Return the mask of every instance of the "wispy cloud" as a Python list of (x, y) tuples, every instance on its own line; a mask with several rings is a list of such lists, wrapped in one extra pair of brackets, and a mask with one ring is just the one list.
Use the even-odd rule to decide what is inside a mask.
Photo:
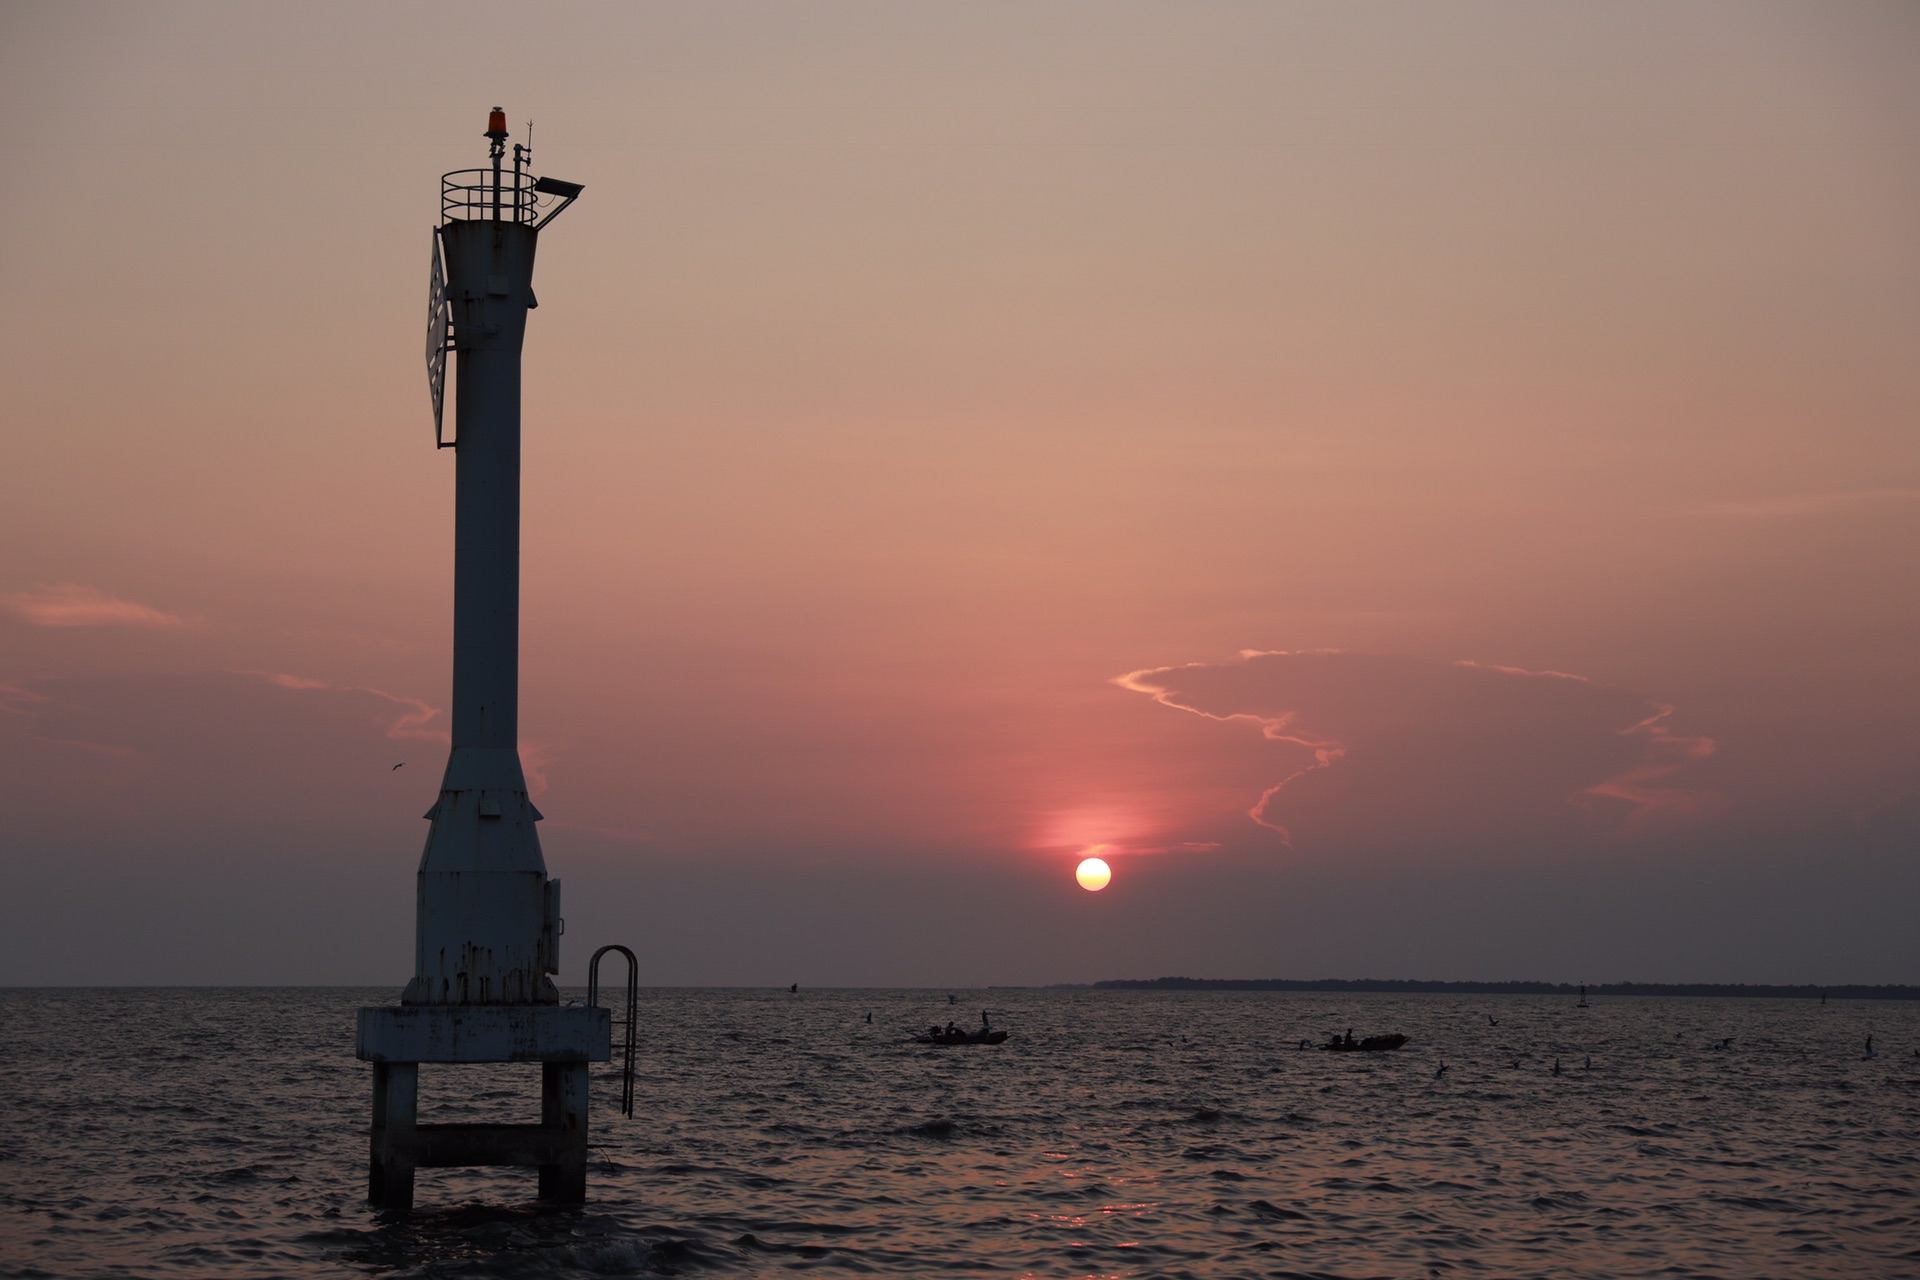
[(22, 716), (31, 714), (34, 709), (44, 705), (50, 700), (47, 696), (15, 684), (0, 682), (0, 713)]
[(1195, 854), (1216, 852), (1223, 847), (1219, 841), (1182, 841), (1173, 843), (1151, 844), (1137, 844), (1121, 842), (1106, 843), (1089, 847), (1083, 851), (1083, 856), (1116, 857), (1174, 854)]
[(522, 740), (519, 745), (523, 773), (527, 781), (529, 796), (536, 799), (545, 794), (549, 786), (548, 770), (556, 750), (552, 744)]
[(111, 595), (98, 589), (76, 583), (37, 587), (29, 591), (0, 593), (0, 607), (35, 626), (51, 628), (117, 628), (176, 629), (188, 626), (192, 621), (187, 616)]
[(39, 748), (68, 748), (119, 761), (137, 760), (139, 753), (126, 746), (73, 737), (50, 735), (40, 731), (40, 723), (56, 702), (47, 694), (14, 683), (0, 682), (0, 714), (20, 718), (10, 723), (26, 728), (27, 737)]
[(1308, 832), (1316, 848), (1533, 848), (1580, 832), (1627, 837), (1696, 822), (1720, 811), (1720, 796), (1685, 784), (1675, 775), (1715, 753), (1714, 739), (1674, 731), (1672, 707), (1568, 673), (1471, 662), (1447, 662), (1326, 650), (1300, 652), (1246, 650), (1237, 661), (1142, 669), (1117, 677), (1113, 683), (1209, 720), (1252, 724), (1268, 742), (1288, 746), (1291, 770), (1263, 790), (1247, 815), (1291, 844)]
[(445, 745), (450, 739), (446, 730), (429, 727), (441, 714), (440, 709), (416, 697), (394, 694), (369, 686), (344, 685), (293, 674), (242, 669), (234, 674), (260, 678), (283, 689), (371, 695), (400, 709), (384, 726), (385, 737), (398, 741), (419, 741)]
[(1693, 788), (1659, 785), (1689, 765), (1714, 755), (1719, 747), (1715, 740), (1707, 736), (1674, 734), (1666, 722), (1676, 709), (1670, 705), (1660, 705), (1646, 719), (1618, 731), (1621, 736), (1640, 740), (1646, 757), (1639, 763), (1576, 793), (1575, 804), (1597, 800), (1614, 800), (1629, 806), (1621, 830), (1630, 834), (1677, 821), (1684, 824), (1720, 811), (1725, 801), (1719, 794)]
[(1804, 517), (1876, 505), (1889, 505), (1920, 501), (1920, 487), (1886, 487), (1870, 489), (1782, 495), (1752, 500), (1709, 504), (1693, 508), (1693, 514), (1710, 517), (1754, 520)]
[(349, 688), (346, 686), (336, 686), (321, 680), (288, 674), (254, 671), (244, 671), (237, 673), (260, 677), (279, 687), (294, 690), (324, 690)]
[[(1630, 807), (1624, 827), (1635, 830), (1654, 825), (1666, 818), (1693, 819), (1719, 810), (1723, 797), (1691, 788), (1655, 786), (1690, 764), (1714, 756), (1719, 744), (1708, 736), (1675, 734), (1667, 722), (1676, 709), (1673, 705), (1649, 703), (1653, 711), (1643, 719), (1616, 731), (1622, 737), (1640, 740), (1646, 757), (1635, 765), (1575, 793), (1576, 806), (1592, 800), (1618, 800)], [(1476, 668), (1519, 676), (1563, 680), (1594, 686), (1588, 677), (1547, 669), (1538, 670), (1461, 660), (1455, 667)]]
[[(1246, 814), (1255, 822), (1275, 832), (1284, 844), (1291, 848), (1291, 832), (1266, 816), (1270, 803), (1278, 793), (1305, 774), (1329, 767), (1346, 753), (1343, 745), (1333, 740), (1300, 733), (1292, 729), (1299, 717), (1291, 708), (1274, 716), (1242, 711), (1219, 713), (1180, 700), (1173, 692), (1173, 681), (1162, 679), (1178, 672), (1191, 672), (1209, 667), (1207, 663), (1193, 663), (1174, 668), (1142, 669), (1116, 677), (1111, 682), (1125, 689), (1146, 694), (1163, 705), (1218, 721), (1245, 721), (1258, 727), (1265, 739), (1300, 746), (1311, 752), (1315, 762), (1286, 776), (1266, 789)], [(1288, 655), (1254, 650), (1241, 650), (1242, 661), (1263, 657)]]

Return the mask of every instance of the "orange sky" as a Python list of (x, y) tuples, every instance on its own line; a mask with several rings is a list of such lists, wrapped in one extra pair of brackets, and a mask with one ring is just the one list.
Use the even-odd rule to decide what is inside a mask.
[[(599, 941), (632, 942), (654, 982), (944, 984), (1192, 975), (1920, 982), (1908, 908), (1920, 886), (1920, 357), (1920, 13), (1892, 4), (1513, 5), (715, 4), (598, 7), (10, 4), (0, 15), (0, 103), (14, 196), (0, 207), (0, 807), (6, 812), (0, 982), (401, 982), (411, 950), (412, 875), (442, 757), (449, 675), (452, 464), (434, 452), (419, 348), (438, 173), (481, 162), (486, 108), (535, 121), (536, 169), (588, 187), (542, 242), (527, 354), (522, 730), (551, 869), (567, 883), (572, 966)], [(1116, 877), (1098, 896), (1072, 887), (1078, 854), (1104, 843)]]

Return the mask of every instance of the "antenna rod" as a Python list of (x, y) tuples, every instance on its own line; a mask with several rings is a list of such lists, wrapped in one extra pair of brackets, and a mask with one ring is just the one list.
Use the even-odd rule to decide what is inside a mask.
[(522, 204), (522, 188), (520, 178), (523, 159), (527, 171), (530, 176), (532, 159), (531, 137), (533, 121), (530, 117), (526, 123), (526, 145), (515, 144), (515, 176), (514, 193), (516, 221), (524, 220), (530, 222), (537, 218), (537, 201), (529, 191), (525, 198), (524, 218)]

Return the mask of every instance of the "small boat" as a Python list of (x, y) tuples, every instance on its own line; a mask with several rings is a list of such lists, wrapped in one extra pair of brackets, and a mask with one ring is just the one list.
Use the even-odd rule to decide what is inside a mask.
[(1387, 1051), (1399, 1049), (1409, 1041), (1408, 1035), (1394, 1034), (1369, 1036), (1359, 1040), (1345, 1039), (1335, 1036), (1321, 1048), (1332, 1051)]
[(1008, 1031), (991, 1029), (973, 1030), (956, 1029), (950, 1030), (929, 1027), (929, 1031), (913, 1038), (913, 1043), (936, 1045), (972, 1045), (979, 1044), (996, 1045), (1005, 1041), (1009, 1035)]

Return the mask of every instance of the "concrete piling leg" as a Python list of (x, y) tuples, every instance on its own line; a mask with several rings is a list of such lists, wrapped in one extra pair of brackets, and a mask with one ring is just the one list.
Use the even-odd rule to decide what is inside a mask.
[(415, 1177), (415, 1132), (417, 1120), (418, 1064), (375, 1062), (373, 1077), (373, 1119), (370, 1149), (368, 1202), (389, 1211), (408, 1212), (412, 1206)]
[[(355, 1052), (373, 1067), (372, 1123), (369, 1150), (368, 1201), (391, 1214), (412, 1209), (417, 1169), (505, 1166), (538, 1169), (540, 1198), (568, 1206), (585, 1203), (587, 1177), (590, 1063), (610, 1060), (610, 1014), (605, 1008), (528, 1005), (474, 1005), (466, 1006), (386, 1006), (360, 1009)], [(538, 1123), (422, 1123), (419, 1114), (419, 1073), (422, 1063), (541, 1063), (541, 1103)]]
[(558, 1160), (539, 1165), (539, 1194), (542, 1199), (564, 1203), (583, 1203), (586, 1197), (586, 1169), (588, 1145), (588, 1064), (584, 1062), (545, 1062), (543, 1066), (542, 1095), (542, 1128), (564, 1136), (563, 1153)]

